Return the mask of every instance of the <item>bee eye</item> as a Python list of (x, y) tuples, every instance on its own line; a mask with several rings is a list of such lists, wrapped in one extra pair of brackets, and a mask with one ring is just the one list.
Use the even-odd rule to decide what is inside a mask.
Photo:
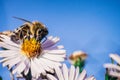
[(42, 29), (39, 29), (38, 32), (39, 35), (42, 31)]

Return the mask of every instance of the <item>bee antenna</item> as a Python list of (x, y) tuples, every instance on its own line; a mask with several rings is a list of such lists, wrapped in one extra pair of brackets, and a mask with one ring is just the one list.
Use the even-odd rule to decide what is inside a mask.
[(24, 21), (32, 24), (32, 22), (24, 19), (22, 18), (17, 17), (13, 16), (13, 18)]

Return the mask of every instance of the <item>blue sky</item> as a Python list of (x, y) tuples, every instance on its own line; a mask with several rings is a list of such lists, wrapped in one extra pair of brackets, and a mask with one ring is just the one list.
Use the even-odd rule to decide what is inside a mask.
[[(88, 59), (87, 57), (85, 69), (87, 70), (88, 75), (93, 74), (97, 79), (98, 80), (104, 80), (104, 75), (105, 69), (103, 68), (103, 64), (109, 62), (110, 62), (109, 56), (109, 53), (116, 53), (120, 54), (120, 5), (120, 1), (118, 0), (0, 0), (0, 31), (9, 30), (13, 30), (17, 27), (24, 23), (11, 17), (15, 16), (27, 19), (31, 21), (37, 21), (35, 20), (42, 22), (48, 27), (49, 31), (49, 35), (57, 36), (61, 38), (61, 41), (58, 43), (64, 45), (66, 50), (67, 50), (67, 55), (70, 55), (73, 51), (77, 50), (81, 50), (87, 53), (88, 55)], [(2, 65), (0, 65), (0, 75), (3, 76), (3, 80), (8, 80), (9, 77), (5, 77), (5, 76), (9, 76), (8, 72), (6, 68), (2, 68)], [(68, 66), (70, 65), (67, 62)]]

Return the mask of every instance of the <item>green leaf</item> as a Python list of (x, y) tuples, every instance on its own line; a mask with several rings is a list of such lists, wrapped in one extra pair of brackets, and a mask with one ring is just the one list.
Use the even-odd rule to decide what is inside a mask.
[(2, 80), (2, 77), (0, 75), (0, 80)]
[(105, 76), (105, 80), (117, 80), (117, 77), (113, 77), (109, 75), (106, 73)]

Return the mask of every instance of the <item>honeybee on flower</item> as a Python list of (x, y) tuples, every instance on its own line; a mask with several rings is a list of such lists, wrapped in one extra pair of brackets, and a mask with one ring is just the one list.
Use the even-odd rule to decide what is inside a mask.
[[(58, 43), (60, 39), (61, 38), (51, 36), (47, 37), (45, 41), (43, 42), (40, 41), (48, 34), (46, 34), (39, 32), (39, 31), (37, 32), (41, 34), (36, 36), (34, 35), (29, 33), (28, 29), (26, 35), (22, 35), (21, 31), (19, 34), (20, 34), (19, 37), (23, 36), (23, 38), (22, 39), (18, 38), (19, 39), (14, 38), (13, 40), (13, 36), (12, 36), (7, 33), (7, 34), (4, 32), (0, 33), (0, 47), (2, 47), (6, 49), (7, 50), (0, 50), (0, 58), (1, 58), (0, 62), (2, 62), (3, 66), (8, 66), (9, 71), (10, 70), (12, 69), (12, 74), (16, 74), (14, 73), (21, 74), (22, 72), (22, 75), (28, 76), (29, 73), (31, 73), (32, 77), (38, 78), (39, 77), (42, 75), (46, 75), (47, 72), (52, 73), (54, 73), (54, 70), (55, 66), (53, 65), (60, 66), (61, 66), (63, 61), (65, 60), (66, 54), (66, 50), (62, 49), (65, 47), (61, 45), (56, 45), (56, 43)], [(10, 31), (10, 33), (14, 33), (12, 32)], [(38, 36), (39, 38), (36, 37)], [(15, 36), (17, 36), (16, 34)]]

